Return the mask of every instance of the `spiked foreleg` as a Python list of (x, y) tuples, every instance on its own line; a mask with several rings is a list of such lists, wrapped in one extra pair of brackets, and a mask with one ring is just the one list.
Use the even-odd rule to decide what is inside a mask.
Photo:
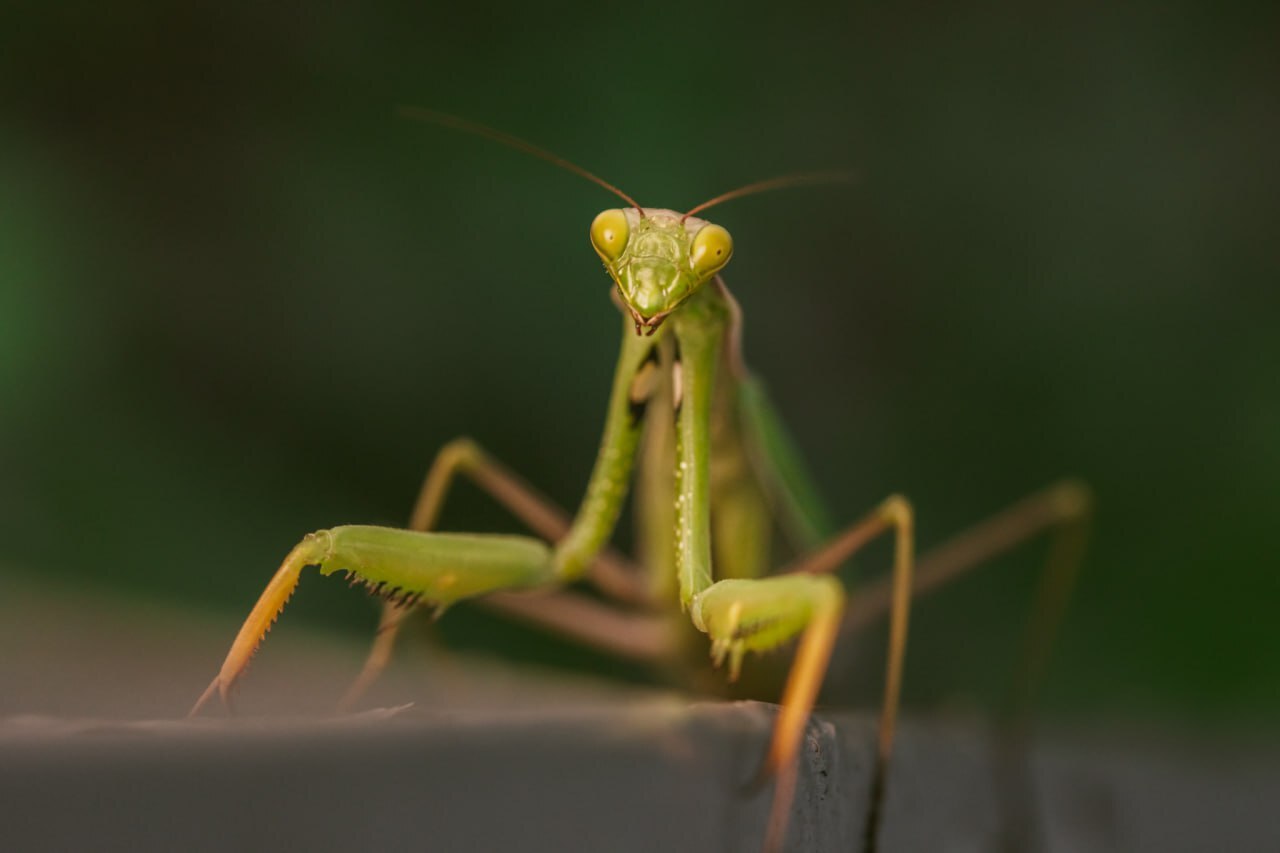
[[(304, 566), (317, 565), (323, 574), (343, 570), (398, 605), (397, 612), (385, 613), (371, 661), (347, 697), (349, 702), (382, 667), (402, 614), (420, 600), (442, 608), (456, 601), (499, 591), (554, 586), (576, 580), (604, 561), (598, 558), (614, 527), (625, 493), (651, 387), (646, 381), (646, 365), (658, 337), (636, 337), (626, 325), (600, 450), (583, 502), (567, 531), (558, 514), (524, 495), (518, 483), (498, 467), (478, 459), (478, 448), (465, 442), (452, 445), (443, 464), (433, 467), (414, 519), (421, 526), (432, 522), (453, 469), (471, 459), (478, 477), (535, 528), (558, 538), (554, 547), (531, 537), (472, 534), (436, 533), (364, 526), (339, 527), (307, 536), (286, 558), (242, 627), (219, 674), (192, 709), (194, 715), (216, 691), (226, 700), (232, 687), (290, 595)], [(582, 614), (581, 601), (541, 608), (547, 622), (559, 626)]]
[(846, 596), (838, 580), (829, 576), (795, 575), (757, 579), (732, 579), (720, 581), (694, 597), (689, 613), (696, 627), (712, 639), (712, 653), (717, 666), (728, 659), (730, 680), (736, 679), (745, 653), (769, 651), (800, 634), (800, 643), (784, 690), (768, 753), (756, 777), (757, 784), (773, 776), (776, 781), (764, 848), (765, 852), (781, 850), (794, 794), (797, 754), (803, 732), (822, 683), (838, 633)]
[(782, 701), (782, 710), (763, 772), (771, 773), (793, 758), (799, 737), (823, 679), (844, 606), (845, 595), (839, 581), (830, 576), (796, 575), (754, 579), (731, 579), (718, 582), (694, 598), (689, 612), (694, 625), (712, 639), (712, 657), (718, 666), (728, 659), (730, 680), (737, 680), (744, 653), (769, 651), (799, 635), (803, 636)]
[(373, 526), (342, 526), (309, 534), (290, 552), (243, 624), (217, 676), (191, 710), (194, 716), (215, 692), (228, 704), (231, 690), (296, 587), (303, 568), (316, 565), (323, 576), (342, 571), (374, 593), (407, 606), (421, 601), (442, 609), (458, 601), (500, 590), (526, 589), (554, 582), (550, 548), (540, 540), (521, 536), (420, 532)]
[(815, 575), (713, 581), (711, 567), (710, 476), (710, 420), (715, 373), (728, 314), (727, 302), (712, 295), (692, 304), (674, 321), (681, 358), (682, 393), (677, 397), (676, 522), (676, 562), (681, 601), (688, 607), (693, 624), (712, 639), (712, 652), (718, 664), (729, 659), (731, 677), (736, 677), (745, 652), (770, 650), (799, 635), (802, 639), (784, 693), (769, 752), (761, 769), (759, 780), (774, 776), (776, 782), (764, 849), (773, 853), (781, 848), (794, 791), (796, 756), (805, 725), (826, 671), (844, 606), (844, 593), (837, 579)]

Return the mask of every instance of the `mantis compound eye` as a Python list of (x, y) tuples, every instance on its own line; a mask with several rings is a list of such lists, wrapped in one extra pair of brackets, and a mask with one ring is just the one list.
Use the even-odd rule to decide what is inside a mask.
[(697, 232), (693, 239), (690, 251), (690, 261), (693, 272), (701, 279), (708, 277), (724, 266), (731, 257), (733, 250), (732, 238), (725, 228), (712, 224), (707, 224)]
[(590, 234), (591, 241), (598, 254), (608, 263), (614, 263), (621, 257), (629, 238), (629, 226), (625, 213), (619, 209), (609, 209), (598, 214), (591, 225)]

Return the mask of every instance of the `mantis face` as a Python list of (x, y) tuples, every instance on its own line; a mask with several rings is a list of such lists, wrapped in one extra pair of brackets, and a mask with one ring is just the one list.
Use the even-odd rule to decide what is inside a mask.
[(590, 232), (592, 243), (617, 287), (623, 303), (635, 321), (637, 334), (653, 334), (668, 315), (719, 271), (733, 254), (732, 238), (724, 228), (701, 219), (664, 209), (627, 209), (604, 210), (593, 221)]

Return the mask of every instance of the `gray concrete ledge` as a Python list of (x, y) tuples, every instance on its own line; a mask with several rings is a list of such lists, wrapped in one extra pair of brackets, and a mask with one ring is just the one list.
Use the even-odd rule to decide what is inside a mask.
[[(309, 850), (755, 851), (768, 810), (768, 793), (740, 794), (765, 748), (774, 708), (763, 703), (689, 704), (661, 699), (567, 710), (377, 711), (331, 719), (273, 717), (136, 722), (17, 717), (0, 722), (0, 836), (5, 850), (258, 851)], [(1265, 765), (1214, 773), (1175, 762), (1045, 748), (1035, 757), (1039, 822), (1052, 851), (1272, 851), (1280, 848), (1274, 812), (1280, 804), (1280, 771)], [(1001, 824), (986, 747), (976, 735), (928, 724), (907, 724), (893, 769), (882, 846), (885, 851), (980, 851), (993, 850)], [(787, 850), (857, 851), (867, 793), (875, 727), (867, 717), (842, 716), (810, 725)]]
[[(243, 717), (179, 719), (213, 674), (235, 626), (198, 617), (10, 584), (0, 601), (0, 851), (464, 851), (688, 851), (723, 853), (759, 850), (770, 793), (740, 794), (763, 754), (775, 711), (765, 703), (697, 703), (673, 694), (513, 670), (408, 644), (370, 701), (413, 706), (341, 717), (298, 716), (330, 707), (358, 666), (364, 649), (294, 627), (275, 633), (242, 687)], [(1137, 745), (1111, 733), (1049, 737), (1035, 747), (1033, 799), (1048, 851), (1276, 853), (1280, 848), (1280, 753), (1273, 748), (1193, 754), (1163, 745)], [(890, 774), (883, 851), (991, 851), (1002, 827), (988, 744), (977, 728), (907, 718)], [(809, 726), (788, 846), (791, 851), (857, 851), (864, 818), (876, 727), (867, 716), (823, 712)]]

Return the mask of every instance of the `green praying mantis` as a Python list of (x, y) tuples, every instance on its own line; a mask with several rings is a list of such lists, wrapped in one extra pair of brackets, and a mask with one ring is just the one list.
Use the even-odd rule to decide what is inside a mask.
[[(422, 604), (440, 609), (472, 597), (517, 617), (630, 659), (657, 660), (678, 654), (689, 624), (709, 637), (712, 659), (736, 680), (746, 653), (771, 650), (799, 638), (758, 780), (775, 782), (763, 850), (782, 850), (795, 786), (798, 748), (841, 631), (888, 613), (889, 639), (875, 763), (864, 831), (865, 850), (875, 849), (897, 718), (911, 599), (1039, 532), (1056, 531), (1025, 648), (1024, 683), (1032, 682), (1043, 661), (1076, 573), (1091, 501), (1087, 488), (1075, 481), (1060, 482), (1006, 509), (915, 561), (912, 505), (896, 494), (842, 530), (830, 525), (816, 490), (766, 394), (743, 360), (743, 314), (720, 274), (734, 253), (729, 231), (696, 215), (731, 199), (778, 188), (847, 179), (835, 173), (796, 175), (749, 184), (683, 212), (642, 206), (612, 184), (548, 151), (484, 125), (428, 110), (404, 109), (406, 116), (485, 138), (543, 159), (595, 183), (626, 203), (596, 215), (588, 235), (612, 282), (612, 297), (622, 315), (622, 339), (596, 462), (576, 514), (568, 514), (467, 438), (446, 444), (430, 467), (407, 529), (349, 524), (308, 534), (288, 554), (240, 629), (219, 672), (190, 712), (195, 715), (216, 693), (229, 708), (231, 691), (308, 566), (326, 575), (341, 571), (386, 599), (371, 653), (341, 705), (350, 708), (386, 666), (403, 620)], [(534, 536), (433, 531), (452, 481), (460, 475), (474, 481), (530, 529)], [(893, 537), (892, 571), (848, 599), (835, 570), (869, 542), (886, 534)], [(634, 557), (624, 557), (608, 545), (633, 479), (638, 543)], [(796, 556), (791, 563), (770, 572), (776, 532)], [(581, 582), (596, 586), (597, 596), (573, 588)]]

